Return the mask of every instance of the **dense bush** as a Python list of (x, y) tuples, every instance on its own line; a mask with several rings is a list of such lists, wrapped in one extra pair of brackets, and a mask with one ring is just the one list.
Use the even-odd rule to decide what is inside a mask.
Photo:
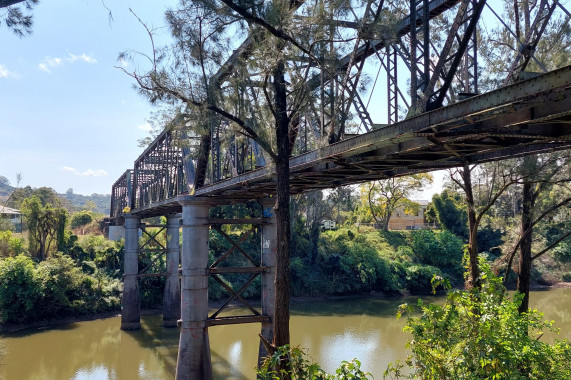
[(434, 232), (431, 230), (414, 231), (411, 235), (411, 247), (414, 253), (415, 262), (440, 268), (445, 271), (461, 278), (462, 268), (463, 242), (459, 237), (446, 230), (439, 232)]
[(510, 298), (500, 279), (493, 274), (487, 264), (481, 259), (482, 279), (482, 290), (474, 289), (470, 291), (449, 291), (445, 305), (425, 305), (419, 300), (422, 316), (408, 318), (405, 330), (413, 335), (408, 344), (412, 352), (405, 363), (399, 362), (392, 364), (385, 373), (385, 377), (402, 378), (402, 367), (408, 367), (411, 373), (407, 378), (426, 379), (571, 379), (571, 345), (566, 341), (559, 341), (551, 345), (540, 341), (543, 330), (553, 330), (552, 323), (542, 321), (543, 315), (536, 310), (531, 310), (527, 313), (517, 313), (523, 296), (518, 294)]
[(560, 243), (559, 244), (559, 245), (554, 248), (554, 258), (560, 262), (565, 263), (571, 263), (571, 244), (564, 241)]
[(35, 317), (34, 309), (41, 298), (42, 294), (42, 286), (41, 281), (36, 274), (33, 261), (29, 258), (23, 255), (18, 255), (17, 257), (0, 260), (0, 320), (7, 322), (25, 322), (30, 320)]
[(71, 216), (70, 224), (71, 228), (76, 228), (84, 226), (92, 222), (93, 220), (92, 212), (90, 211), (83, 210), (75, 213)]
[(0, 258), (5, 257), (13, 257), (25, 252), (25, 243), (24, 238), (19, 237), (15, 236), (11, 231), (7, 230), (5, 231), (0, 231)]
[(70, 257), (62, 254), (56, 254), (48, 259), (37, 264), (24, 255), (0, 260), (0, 310), (2, 320), (6, 322), (27, 322), (34, 320), (73, 315), (78, 315), (119, 309), (120, 303), (121, 282), (117, 279), (113, 279), (105, 275), (96, 269), (91, 275), (82, 271)]

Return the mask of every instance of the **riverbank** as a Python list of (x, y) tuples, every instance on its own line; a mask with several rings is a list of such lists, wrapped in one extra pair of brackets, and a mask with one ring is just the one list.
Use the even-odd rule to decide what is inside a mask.
[[(62, 325), (73, 323), (103, 319), (117, 317), (121, 315), (119, 310), (107, 312), (66, 317), (55, 319), (51, 319), (22, 324), (0, 324), (0, 334), (6, 334), (15, 333), (26, 330), (39, 330), (55, 328)], [(302, 304), (314, 302), (333, 302), (350, 299), (380, 299), (393, 300), (409, 296), (407, 295), (386, 294), (382, 292), (368, 292), (364, 293), (339, 295), (311, 296), (305, 296), (291, 297), (290, 304)], [(571, 282), (558, 282), (550, 285), (545, 285), (536, 283), (531, 285), (531, 290), (538, 291), (561, 288), (571, 288)], [(153, 308), (149, 309), (141, 309), (141, 316), (161, 314), (161, 308)], [(210, 308), (218, 308), (224, 303), (221, 301), (212, 301), (208, 303)], [(241, 307), (241, 303), (235, 303), (229, 307)], [(252, 306), (259, 307), (259, 303), (253, 301)]]

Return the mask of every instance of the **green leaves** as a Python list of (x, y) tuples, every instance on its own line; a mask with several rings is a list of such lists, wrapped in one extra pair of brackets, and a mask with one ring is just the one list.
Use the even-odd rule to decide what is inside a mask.
[[(511, 300), (500, 279), (494, 275), (487, 264), (481, 259), (482, 277), (482, 290), (473, 289), (469, 291), (449, 291), (445, 305), (426, 305), (419, 303), (422, 315), (408, 319), (405, 331), (411, 333), (412, 337), (408, 344), (412, 352), (405, 363), (399, 362), (390, 365), (385, 372), (385, 377), (395, 378), (442, 379), (565, 379), (571, 378), (571, 369), (568, 364), (571, 357), (571, 345), (566, 341), (559, 341), (552, 345), (543, 342), (539, 339), (545, 330), (554, 330), (551, 322), (542, 321), (543, 314), (535, 310), (520, 314), (518, 308), (524, 295), (516, 294)], [(410, 375), (402, 375), (406, 366), (410, 371)], [(433, 285), (442, 282), (439, 278), (434, 278)], [(398, 318), (407, 307), (399, 309)]]
[(68, 255), (56, 254), (39, 264), (35, 264), (30, 258), (22, 254), (14, 258), (0, 259), (0, 322), (14, 322), (18, 323), (64, 315), (75, 315), (119, 309), (120, 301), (121, 282), (97, 272), (93, 275), (85, 274)]
[[(361, 370), (361, 362), (355, 358), (349, 362), (343, 361), (340, 366), (336, 369), (335, 374), (328, 374), (321, 369), (319, 364), (310, 362), (307, 358), (307, 354), (302, 349), (286, 345), (277, 348), (274, 354), (265, 358), (263, 364), (257, 370), (258, 378), (264, 380), (278, 380), (282, 379), (301, 380), (347, 380), (351, 379), (358, 380), (366, 380), (372, 378), (371, 374)], [(279, 364), (283, 364), (286, 363), (286, 369), (275, 370)]]

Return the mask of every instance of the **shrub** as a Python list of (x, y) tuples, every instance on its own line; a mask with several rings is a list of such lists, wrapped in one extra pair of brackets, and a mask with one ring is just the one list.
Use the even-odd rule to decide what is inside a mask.
[[(287, 345), (277, 348), (275, 353), (265, 358), (262, 364), (257, 370), (258, 379), (265, 380), (278, 380), (282, 379), (301, 380), (366, 380), (373, 377), (371, 374), (361, 370), (361, 364), (356, 358), (349, 362), (343, 361), (339, 368), (336, 370), (334, 375), (328, 374), (319, 367), (318, 363), (311, 363), (307, 358), (307, 354), (297, 347), (293, 348)], [(283, 358), (287, 358), (289, 362), (288, 368), (278, 370), (274, 369), (283, 362)]]
[(84, 273), (68, 255), (56, 254), (36, 266), (32, 260), (24, 255), (0, 260), (0, 320), (7, 322), (25, 322), (68, 315), (75, 315), (120, 309), (121, 282), (105, 275), (98, 268), (94, 268), (92, 276)]
[(406, 286), (408, 290), (412, 293), (426, 293), (430, 291), (431, 287), (431, 279), (435, 276), (441, 276), (442, 274), (438, 268), (430, 266), (420, 265), (413, 265), (406, 268)]
[(18, 255), (17, 257), (0, 260), (0, 318), (5, 322), (26, 322), (32, 319), (34, 315), (33, 311), (42, 295), (42, 289), (41, 282), (36, 275), (33, 262), (30, 258), (23, 255)]
[(554, 248), (554, 258), (560, 262), (565, 263), (570, 263), (571, 261), (571, 244), (564, 241)]
[(19, 237), (14, 236), (12, 232), (8, 230), (4, 231), (0, 231), (0, 257), (13, 257), (17, 256), (25, 251), (24, 246), (24, 239)]
[(43, 317), (53, 317), (74, 312), (73, 301), (83, 296), (81, 287), (84, 275), (80, 268), (76, 267), (72, 259), (68, 256), (57, 254), (51, 257), (47, 260), (40, 263), (37, 268), (37, 273), (42, 283), (42, 291), (43, 295), (41, 304), (38, 310), (39, 314)]
[(456, 273), (461, 271), (461, 267), (463, 251), (463, 243), (461, 239), (452, 233), (446, 230), (436, 233), (430, 230), (414, 231), (411, 235), (411, 247), (414, 252), (416, 260), (420, 263), (434, 266), (452, 272)]
[(542, 321), (543, 314), (535, 310), (520, 314), (517, 310), (524, 295), (518, 294), (511, 299), (502, 284), (502, 280), (494, 275), (485, 261), (480, 260), (483, 284), (481, 290), (475, 289), (468, 291), (449, 291), (445, 305), (425, 305), (419, 300), (422, 316), (408, 318), (405, 330), (413, 335), (408, 344), (412, 352), (404, 363), (398, 362), (390, 365), (385, 373), (385, 377), (400, 378), (403, 367), (407, 366), (412, 372), (407, 378), (425, 379), (571, 379), (571, 345), (566, 341), (558, 341), (552, 345), (539, 341), (543, 330), (554, 330), (551, 322)]
[(86, 225), (92, 222), (93, 221), (92, 212), (83, 210), (75, 213), (71, 216), (71, 219), (70, 224), (72, 228), (78, 228)]

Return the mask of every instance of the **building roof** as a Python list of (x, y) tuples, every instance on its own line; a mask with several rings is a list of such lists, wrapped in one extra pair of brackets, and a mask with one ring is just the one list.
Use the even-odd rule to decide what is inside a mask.
[(428, 200), (410, 200), (413, 202), (420, 204), (422, 206), (426, 206), (430, 203), (429, 202)]
[(20, 214), (22, 213), (18, 210), (14, 209), (4, 206), (0, 205), (0, 214)]

